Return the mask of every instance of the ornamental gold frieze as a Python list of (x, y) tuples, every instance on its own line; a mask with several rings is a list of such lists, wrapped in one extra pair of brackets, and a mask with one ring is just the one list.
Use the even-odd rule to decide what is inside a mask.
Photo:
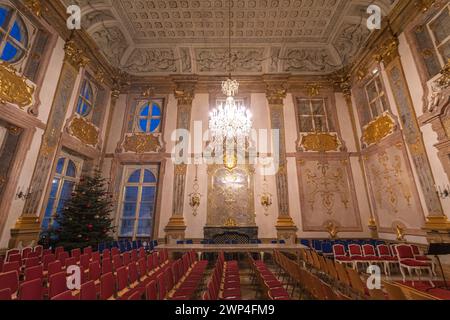
[(7, 63), (4, 62), (0, 64), (0, 103), (9, 103), (17, 105), (19, 108), (24, 109), (27, 107), (32, 105), (34, 99), (33, 98), (35, 90), (35, 86), (27, 79), (16, 72), (14, 68)]
[(310, 152), (323, 152), (338, 151), (342, 145), (336, 133), (310, 133), (302, 135), (300, 142), (300, 146), (303, 151)]
[(396, 127), (395, 121), (390, 115), (386, 113), (378, 118), (371, 122), (363, 128), (363, 142), (368, 146), (375, 144), (377, 144), (385, 138), (390, 135), (395, 131)]
[(154, 134), (136, 133), (138, 134), (127, 135), (123, 144), (123, 148), (125, 152), (132, 152), (140, 154), (147, 153), (151, 153), (160, 152), (161, 148), (160, 136)]
[(36, 16), (40, 17), (42, 13), (42, 7), (41, 0), (25, 0), (25, 4)]
[(74, 137), (78, 139), (85, 144), (89, 146), (95, 147), (98, 143), (99, 137), (99, 129), (94, 125), (85, 119), (76, 117), (72, 121), (69, 127), (69, 133)]

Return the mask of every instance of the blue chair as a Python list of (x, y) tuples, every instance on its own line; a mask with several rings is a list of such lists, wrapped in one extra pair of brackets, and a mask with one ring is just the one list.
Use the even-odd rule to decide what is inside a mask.
[(200, 244), (207, 245), (208, 244), (208, 240), (202, 240), (201, 239)]
[(323, 242), (322, 243), (322, 248), (321, 250), (324, 255), (329, 255), (333, 254), (333, 251), (331, 242), (325, 241)]
[(310, 246), (310, 241), (306, 239), (300, 239), (300, 244), (309, 248)]
[(131, 251), (133, 249), (132, 245), (130, 241), (126, 241), (126, 251)]
[(143, 247), (143, 243), (142, 240), (138, 239), (140, 240), (137, 240), (137, 244), (138, 248), (139, 248)]
[(182, 240), (179, 240), (175, 242), (177, 243), (175, 244), (180, 245), (184, 244), (186, 243)]
[(119, 243), (119, 250), (123, 253), (127, 251), (126, 249), (126, 245), (125, 242), (121, 241)]
[(157, 247), (158, 245), (158, 240), (153, 240), (152, 243), (153, 243), (153, 247)]
[(316, 252), (321, 252), (322, 248), (322, 240), (313, 240), (313, 246), (314, 250), (318, 251)]
[(112, 243), (112, 247), (115, 248), (119, 248), (119, 242), (117, 241), (113, 241)]
[(279, 244), (286, 244), (286, 241), (285, 240), (281, 240), (280, 239)]
[(278, 241), (277, 240), (273, 240), (272, 239), (271, 244), (278, 244)]
[(186, 240), (186, 244), (193, 244), (193, 240), (189, 239), (191, 240)]
[(208, 244), (213, 245), (215, 244), (215, 241), (211, 239), (209, 241), (208, 239)]
[(136, 240), (132, 241), (132, 249), (138, 249), (138, 245)]
[(104, 243), (99, 243), (98, 246), (98, 250), (100, 253), (103, 252), (104, 249), (106, 248)]
[(258, 243), (257, 240), (251, 239), (250, 242), (250, 244), (257, 244)]
[(262, 241), (259, 239), (255, 240), (257, 241), (257, 244), (262, 244)]

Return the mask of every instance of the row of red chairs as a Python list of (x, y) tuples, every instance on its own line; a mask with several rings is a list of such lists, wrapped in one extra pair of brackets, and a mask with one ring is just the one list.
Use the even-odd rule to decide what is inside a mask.
[(203, 295), (203, 300), (241, 300), (241, 295), (240, 278), (238, 262), (235, 260), (225, 261), (225, 257), (223, 252), (220, 252), (211, 278)]
[[(130, 273), (130, 278), (139, 272), (133, 272), (138, 268), (141, 275), (156, 270), (167, 263), (168, 259), (168, 255), (167, 251), (163, 251), (159, 254), (155, 252), (147, 257), (145, 251), (140, 251), (135, 254), (129, 253), (125, 253), (119, 256), (117, 254), (113, 257), (116, 263), (114, 263), (104, 254), (101, 262), (95, 258), (96, 254), (86, 250), (84, 254), (79, 256), (78, 264), (75, 256), (65, 260), (65, 266), (58, 260), (48, 263), (45, 268), (45, 263), (24, 269), (23, 276), (18, 269), (0, 273), (0, 291), (3, 299), (23, 299), (29, 296), (28, 292), (34, 292), (34, 296), (39, 300), (41, 296), (51, 298), (67, 290), (66, 278), (67, 276), (65, 269), (71, 265), (79, 265), (81, 272), (81, 281), (83, 285), (87, 282), (93, 281), (97, 289), (97, 293), (100, 291), (101, 277), (109, 273), (116, 274), (120, 268), (125, 266)], [(92, 254), (93, 259), (88, 259), (90, 254)], [(127, 256), (131, 256), (127, 262)], [(45, 257), (54, 255), (50, 254)]]
[[(252, 270), (252, 283), (256, 283), (255, 282), (263, 287), (267, 297), (272, 300), (290, 300), (289, 294), (284, 287), (282, 283), (273, 273), (262, 260), (254, 260), (250, 253), (248, 256)], [(275, 257), (275, 261), (277, 261), (279, 253), (278, 250), (274, 252)]]

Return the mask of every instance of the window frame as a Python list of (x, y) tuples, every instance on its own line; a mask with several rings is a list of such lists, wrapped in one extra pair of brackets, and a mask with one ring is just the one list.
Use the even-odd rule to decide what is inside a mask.
[[(381, 116), (386, 112), (390, 112), (390, 107), (388, 98), (383, 81), (381, 73), (379, 69), (374, 69), (378, 71), (372, 75), (364, 85), (364, 94), (367, 104), (369, 112), (370, 118), (369, 122)], [(375, 85), (377, 95), (374, 99), (370, 100), (369, 94), (368, 92), (368, 88), (373, 82)], [(378, 112), (379, 101), (384, 108), (379, 114), (375, 115), (373, 113), (372, 105), (375, 104)], [(379, 88), (379, 83), (378, 85), (377, 78), (381, 84), (381, 88)], [(383, 97), (386, 104), (386, 107), (383, 102)]]
[[(44, 207), (44, 211), (41, 223), (41, 228), (43, 232), (51, 228), (55, 222), (57, 211), (61, 197), (62, 192), (64, 185), (66, 181), (73, 182), (74, 184), (73, 188), (75, 188), (79, 181), (81, 175), (81, 171), (83, 160), (74, 157), (66, 154), (62, 154), (58, 156), (56, 161), (54, 171), (50, 185), (49, 193)], [(46, 213), (48, 208), (49, 201), (51, 197), (52, 186), (55, 179), (59, 179), (58, 185), (54, 202), (52, 206), (51, 215), (48, 217), (46, 217)], [(71, 160), (74, 164), (76, 169), (75, 177), (71, 177), (66, 175), (67, 168)], [(57, 173), (57, 165), (60, 159), (65, 159), (62, 171), (62, 173)], [(46, 219), (50, 219), (46, 229), (43, 229), (42, 227)]]
[[(329, 112), (332, 110), (329, 110), (330, 106), (328, 97), (324, 96), (324, 97), (295, 97), (296, 104), (295, 104), (298, 129), (298, 134), (319, 133), (337, 133), (338, 131), (335, 122), (334, 115)], [(302, 125), (301, 118), (305, 118), (307, 117), (311, 117), (313, 131), (303, 131)], [(313, 101), (322, 101), (322, 106), (324, 111), (324, 115), (315, 115), (313, 109)], [(325, 118), (325, 124), (327, 131), (316, 131), (316, 123), (315, 119), (320, 117), (321, 118)], [(310, 112), (308, 115), (301, 113), (300, 107), (301, 101), (305, 101), (309, 104), (309, 108)], [(333, 131), (330, 130), (330, 120), (333, 121), (333, 126), (335, 130)]]
[(432, 41), (434, 50), (442, 67), (446, 65), (447, 61), (445, 61), (439, 49), (446, 44), (450, 44), (450, 33), (438, 46), (437, 44), (437, 40), (434, 32), (431, 26), (445, 10), (447, 10), (449, 15), (450, 15), (450, 4), (447, 4), (438, 12), (433, 16), (433, 18), (429, 20), (426, 24), (427, 31)]
[[(155, 225), (159, 184), (159, 165), (146, 165), (144, 166), (128, 166), (124, 167), (124, 173), (123, 181), (121, 185), (121, 191), (120, 200), (118, 204), (118, 209), (119, 211), (117, 225), (117, 236), (120, 238), (130, 238), (134, 239), (141, 238), (153, 238)], [(153, 208), (152, 215), (150, 218), (140, 218), (140, 211), (142, 204), (143, 187), (154, 187), (155, 189)], [(138, 191), (134, 216), (130, 217), (124, 218), (124, 206), (126, 202), (125, 199), (127, 187), (137, 187)], [(149, 231), (149, 235), (138, 234), (139, 223), (144, 220), (151, 220), (151, 228)], [(122, 234), (122, 230), (123, 220), (133, 220), (133, 232), (131, 236)], [(144, 182), (145, 173), (146, 169), (154, 175), (156, 181), (152, 182)], [(139, 182), (129, 182), (130, 177), (138, 170), (140, 170), (140, 178)]]
[[(81, 82), (75, 106), (75, 114), (85, 119), (92, 119), (93, 114), (95, 111), (96, 103), (97, 101), (98, 89), (95, 83), (91, 80), (89, 75), (86, 75)], [(87, 103), (89, 107), (89, 112), (85, 115), (82, 114), (78, 112), (79, 105), (80, 101)], [(85, 89), (85, 85), (89, 86), (92, 90), (92, 94), (91, 101), (89, 101), (85, 98), (83, 94)]]
[[(21, 13), (19, 9), (18, 9), (10, 3), (0, 3), (0, 5), (7, 8), (12, 11), (9, 16), (9, 20), (6, 29), (0, 27), (0, 32), (5, 34), (0, 39), (0, 57), (3, 53), (3, 51), (7, 43), (10, 42), (16, 47), (23, 51), (21, 57), (16, 60), (11, 62), (4, 60), (0, 60), (22, 69), (26, 66), (28, 58), (33, 46), (35, 36), (37, 33), (37, 27), (30, 22), (25, 15)], [(26, 39), (26, 43), (24, 44), (14, 38), (10, 34), (13, 27), (15, 21), (20, 21), (23, 25), (24, 30)]]
[[(149, 134), (157, 134), (162, 133), (163, 119), (163, 109), (160, 103), (154, 100), (149, 100), (142, 104), (141, 103), (137, 109), (135, 124), (135, 131), (140, 133)], [(159, 120), (159, 123), (157, 127), (154, 131), (151, 131), (152, 120)], [(153, 116), (153, 106), (156, 105), (160, 111), (160, 116)], [(142, 130), (140, 122), (143, 120), (147, 120), (146, 131)], [(143, 110), (148, 106), (149, 108), (149, 112), (148, 116), (142, 116)]]

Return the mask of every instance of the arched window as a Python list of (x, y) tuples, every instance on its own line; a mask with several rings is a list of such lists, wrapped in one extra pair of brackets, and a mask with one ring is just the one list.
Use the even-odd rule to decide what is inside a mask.
[(64, 203), (70, 198), (78, 178), (78, 168), (73, 160), (65, 157), (58, 158), (58, 160), (54, 177), (52, 182), (50, 194), (42, 223), (42, 229), (46, 230), (50, 227), (55, 226), (55, 215), (61, 213), (64, 207)]
[(11, 63), (15, 63), (21, 60), (26, 55), (28, 46), (28, 33), (24, 22), (16, 10), (10, 7), (0, 4), (0, 60), (2, 60)]
[(134, 238), (145, 237), (147, 238), (152, 236), (154, 212), (155, 212), (157, 184), (156, 172), (157, 168), (149, 168), (131, 169), (124, 186), (121, 209), (122, 210), (119, 237), (129, 237)]
[(143, 132), (150, 133), (161, 132), (161, 124), (162, 114), (161, 107), (156, 103), (148, 103), (141, 107), (138, 117), (138, 125), (139, 129)]
[(90, 114), (93, 108), (94, 94), (93, 87), (89, 80), (85, 79), (83, 83), (78, 101), (76, 111), (80, 116), (86, 117)]

